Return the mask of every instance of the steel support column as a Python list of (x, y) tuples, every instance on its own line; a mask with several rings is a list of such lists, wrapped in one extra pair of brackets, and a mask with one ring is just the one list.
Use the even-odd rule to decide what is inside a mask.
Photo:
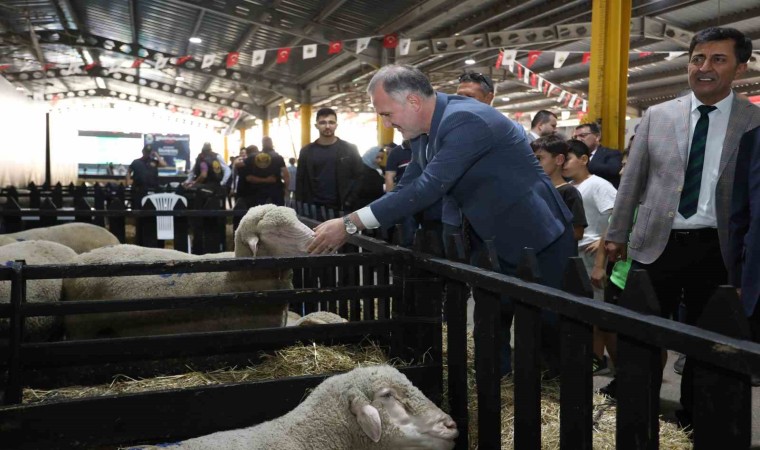
[(594, 0), (592, 7), (592, 25), (591, 60), (589, 90), (589, 121), (601, 121), (602, 141), (606, 147), (619, 149), (624, 147), (625, 123), (627, 100), (627, 76), (629, 56), (631, 11), (631, 0)]
[[(301, 146), (302, 148), (310, 143), (311, 143), (312, 115), (312, 105), (307, 103), (307, 104), (302, 103), (300, 106), (301, 139)], [(294, 155), (294, 157), (298, 158), (298, 155)]]

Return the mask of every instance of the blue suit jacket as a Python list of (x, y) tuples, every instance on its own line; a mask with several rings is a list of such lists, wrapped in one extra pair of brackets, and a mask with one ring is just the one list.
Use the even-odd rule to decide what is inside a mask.
[(593, 174), (601, 177), (612, 183), (616, 190), (619, 186), (620, 180), (620, 171), (622, 167), (622, 156), (621, 152), (616, 150), (607, 148), (602, 146), (598, 146), (594, 156), (588, 164), (588, 170)]
[(729, 255), (730, 261), (729, 274), (733, 285), (742, 289), (742, 301), (745, 312), (748, 316), (752, 315), (760, 297), (760, 126), (744, 134), (741, 140), (737, 156), (729, 231)]
[(457, 204), (477, 235), (483, 240), (494, 239), (499, 258), (517, 266), (523, 247), (530, 247), (539, 252), (557, 240), (571, 224), (572, 216), (555, 188), (538, 163), (523, 133), (515, 123), (491, 107), (466, 97), (438, 93), (429, 135), (412, 140), (413, 159), (399, 183), (398, 189), (371, 204), (370, 208), (382, 226), (386, 226), (427, 207), (444, 196), (448, 196)]

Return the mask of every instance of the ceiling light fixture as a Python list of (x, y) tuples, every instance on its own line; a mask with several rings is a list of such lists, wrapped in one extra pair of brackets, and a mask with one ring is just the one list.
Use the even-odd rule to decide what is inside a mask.
[(464, 61), (466, 65), (472, 65), (476, 63), (477, 62), (473, 59), (469, 58)]
[(189, 38), (189, 42), (196, 44), (198, 44), (202, 42), (202, 39), (199, 37), (194, 36)]

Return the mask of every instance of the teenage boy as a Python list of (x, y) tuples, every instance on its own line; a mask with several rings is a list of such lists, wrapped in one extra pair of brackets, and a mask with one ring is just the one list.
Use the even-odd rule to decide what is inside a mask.
[(580, 192), (562, 177), (563, 168), (568, 156), (569, 146), (563, 136), (557, 133), (552, 134), (540, 137), (530, 143), (534, 153), (544, 171), (560, 194), (573, 216), (572, 222), (575, 240), (579, 241), (583, 238), (584, 230), (588, 224), (586, 218), (583, 202)]
[[(584, 142), (575, 139), (567, 141), (569, 148), (568, 157), (564, 165), (563, 176), (571, 179), (573, 184), (579, 191), (581, 195), (588, 225), (585, 229), (583, 237), (579, 242), (579, 251), (590, 277), (593, 270), (597, 251), (602, 243), (601, 238), (605, 233), (615, 200), (617, 191), (610, 182), (589, 172), (588, 165), (590, 154), (590, 150)], [(594, 374), (601, 374), (609, 372), (604, 354), (605, 339), (604, 334), (594, 327), (593, 351), (594, 355), (593, 360)], [(594, 286), (594, 298), (601, 301), (604, 299), (604, 290)]]

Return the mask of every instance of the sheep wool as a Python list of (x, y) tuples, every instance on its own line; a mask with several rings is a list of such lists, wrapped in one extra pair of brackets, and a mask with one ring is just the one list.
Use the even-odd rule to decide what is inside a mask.
[(294, 326), (304, 326), (326, 324), (344, 323), (348, 321), (337, 314), (325, 311), (317, 311), (309, 314), (295, 321)]
[(330, 377), (318, 386), (302, 403), (289, 413), (276, 419), (248, 428), (219, 432), (173, 444), (164, 444), (160, 446), (135, 447), (131, 450), (167, 448), (189, 450), (307, 450), (320, 449), (343, 450), (393, 450), (407, 448), (438, 450), (452, 450), (458, 433), (455, 422), (419, 391), (402, 373), (389, 365), (358, 368), (346, 373)]
[[(37, 240), (56, 242), (72, 249), (79, 254), (98, 248), (112, 245), (116, 245), (120, 243), (116, 237), (111, 232), (104, 228), (99, 226), (85, 223), (69, 223), (67, 224), (59, 225), (41, 228), (36, 228), (15, 233), (7, 234), (0, 236), (3, 240), (10, 239), (14, 241)], [(0, 241), (0, 245), (3, 245), (2, 241)]]
[[(31, 240), (0, 246), (0, 263), (8, 266), (14, 261), (23, 260), (30, 265), (57, 264), (65, 264), (71, 262), (77, 255), (71, 248), (54, 242)], [(60, 301), (62, 290), (62, 279), (50, 279), (48, 280), (31, 280), (27, 282), (26, 299), (27, 303), (52, 303)], [(42, 341), (47, 340), (60, 328), (60, 318), (47, 316), (25, 318), (25, 340), (32, 341)], [(10, 303), (11, 293), (11, 281), (0, 281), (0, 303)], [(0, 339), (6, 339), (8, 335), (9, 319), (0, 319)]]
[[(191, 309), (167, 311), (143, 311), (65, 316), (64, 321), (67, 338), (82, 339), (101, 337), (121, 337), (201, 331), (215, 331), (285, 326), (287, 305), (263, 304), (234, 306), (216, 309)], [(231, 272), (185, 273), (158, 275), (67, 279), (64, 283), (64, 300), (144, 299), (149, 302), (151, 297), (179, 297), (195, 295), (244, 292), (273, 289), (292, 289), (292, 270), (251, 269)], [(79, 264), (102, 264), (132, 262), (156, 262), (262, 256), (304, 255), (313, 237), (313, 231), (300, 222), (291, 208), (263, 205), (251, 209), (242, 219), (235, 235), (235, 254), (192, 255), (173, 250), (148, 248), (125, 244), (95, 250), (76, 256), (74, 263)]]

